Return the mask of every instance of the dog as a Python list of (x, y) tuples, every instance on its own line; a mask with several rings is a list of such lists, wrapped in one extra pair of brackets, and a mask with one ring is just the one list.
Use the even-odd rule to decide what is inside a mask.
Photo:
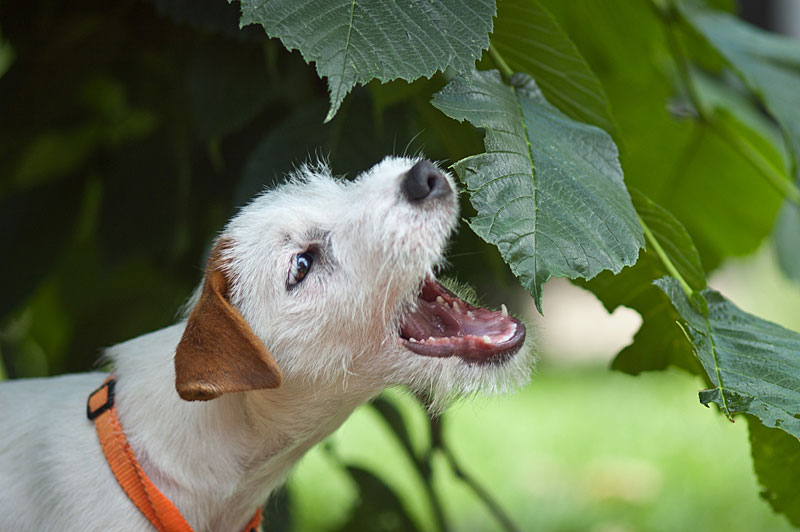
[(476, 392), (503, 392), (527, 383), (532, 365), (531, 351), (525, 347), (525, 326), (502, 309), (494, 311), (469, 304), (439, 284), (435, 275), (458, 218), (458, 201), (452, 176), (424, 158), (389, 157), (351, 181), (333, 179), (324, 164), (302, 166), (281, 185), (260, 195), (232, 218), (213, 244), (201, 285), (188, 304), (188, 317), (176, 324), (111, 347), (104, 355), (113, 366), (114, 379), (94, 406), (86, 400), (109, 376), (99, 372), (5, 382), (0, 387), (0, 531), (128, 531), (161, 530), (122, 488), (99, 442), (103, 436), (86, 414), (107, 417), (114, 408), (120, 424), (110, 431), (112, 441), (124, 436), (140, 472), (185, 520), (182, 530), (230, 532), (244, 530), (263, 503), (304, 453), (336, 429), (354, 410), (388, 386), (399, 385), (430, 395), (433, 409), (441, 409), (453, 398)]

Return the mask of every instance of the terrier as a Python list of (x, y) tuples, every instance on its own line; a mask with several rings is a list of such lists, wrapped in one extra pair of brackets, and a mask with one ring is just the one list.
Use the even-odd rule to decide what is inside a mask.
[(325, 167), (304, 166), (286, 183), (256, 198), (233, 218), (218, 237), (208, 259), (203, 283), (190, 301), (187, 320), (111, 347), (106, 353), (114, 374), (92, 373), (7, 382), (0, 385), (0, 530), (85, 532), (92, 530), (123, 531), (162, 530), (234, 532), (259, 529), (260, 507), (302, 454), (337, 428), (353, 410), (393, 384), (430, 394), (437, 409), (454, 397), (479, 391), (501, 392), (528, 382), (532, 355), (523, 347), (526, 328), (503, 308), (497, 312), (466, 303), (436, 281), (435, 273), (459, 215), (453, 178), (426, 160), (390, 156), (351, 182), (333, 179)]

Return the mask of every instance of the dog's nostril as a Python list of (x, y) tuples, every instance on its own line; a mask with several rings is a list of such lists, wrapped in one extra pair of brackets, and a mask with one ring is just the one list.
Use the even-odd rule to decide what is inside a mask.
[(438, 174), (433, 174), (428, 176), (427, 185), (428, 183), (428, 188), (431, 190), (435, 189), (437, 185), (437, 181), (441, 178)]
[(412, 203), (435, 198), (445, 195), (451, 192), (450, 186), (447, 180), (429, 160), (421, 160), (409, 169), (401, 185), (402, 191), (406, 198)]

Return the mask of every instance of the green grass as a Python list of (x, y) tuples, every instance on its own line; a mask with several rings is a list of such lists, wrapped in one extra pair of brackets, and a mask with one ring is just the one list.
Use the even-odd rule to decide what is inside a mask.
[[(461, 464), (488, 489), (522, 530), (553, 531), (777, 531), (793, 529), (761, 499), (751, 465), (745, 420), (730, 423), (713, 410), (700, 405), (696, 396), (702, 382), (683, 373), (671, 372), (631, 377), (601, 369), (543, 369), (527, 388), (514, 396), (475, 400), (450, 409), (445, 418), (446, 438)], [(369, 468), (402, 497), (406, 508), (421, 529), (434, 531), (431, 507), (420, 480), (381, 419), (369, 408), (360, 408), (330, 440), (330, 447), (340, 461)], [(359, 493), (329, 453), (318, 447), (303, 459), (289, 481), (293, 489), (292, 511), (297, 531), (335, 530), (342, 525)], [(474, 494), (455, 478), (442, 457), (435, 462), (434, 485), (442, 500), (448, 524), (455, 531), (492, 531), (501, 529)], [(416, 445), (421, 449), (426, 445), (425, 415), (411, 400), (395, 390), (388, 397), (402, 408)]]

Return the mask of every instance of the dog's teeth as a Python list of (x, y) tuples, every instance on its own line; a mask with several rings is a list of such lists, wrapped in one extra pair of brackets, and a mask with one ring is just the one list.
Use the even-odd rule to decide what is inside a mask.
[(491, 340), (489, 336), (484, 334), (482, 338), (485, 343), (491, 343)]
[(443, 296), (437, 296), (436, 298), (436, 302), (441, 305), (445, 305), (446, 306), (445, 300), (441, 297)]
[(433, 341), (436, 339), (432, 336), (429, 336), (427, 340), (429, 341)]
[(468, 310), (466, 313), (469, 318), (473, 318), (474, 316), (474, 314), (470, 311)]
[(412, 337), (410, 339), (409, 337), (409, 342), (413, 343), (417, 343), (419, 341), (416, 338)]
[(502, 316), (507, 317), (509, 316), (508, 311), (508, 310), (505, 304), (501, 304), (501, 308)]
[(459, 305), (457, 300), (454, 300), (452, 304), (453, 310), (457, 312), (461, 312), (461, 309)]

